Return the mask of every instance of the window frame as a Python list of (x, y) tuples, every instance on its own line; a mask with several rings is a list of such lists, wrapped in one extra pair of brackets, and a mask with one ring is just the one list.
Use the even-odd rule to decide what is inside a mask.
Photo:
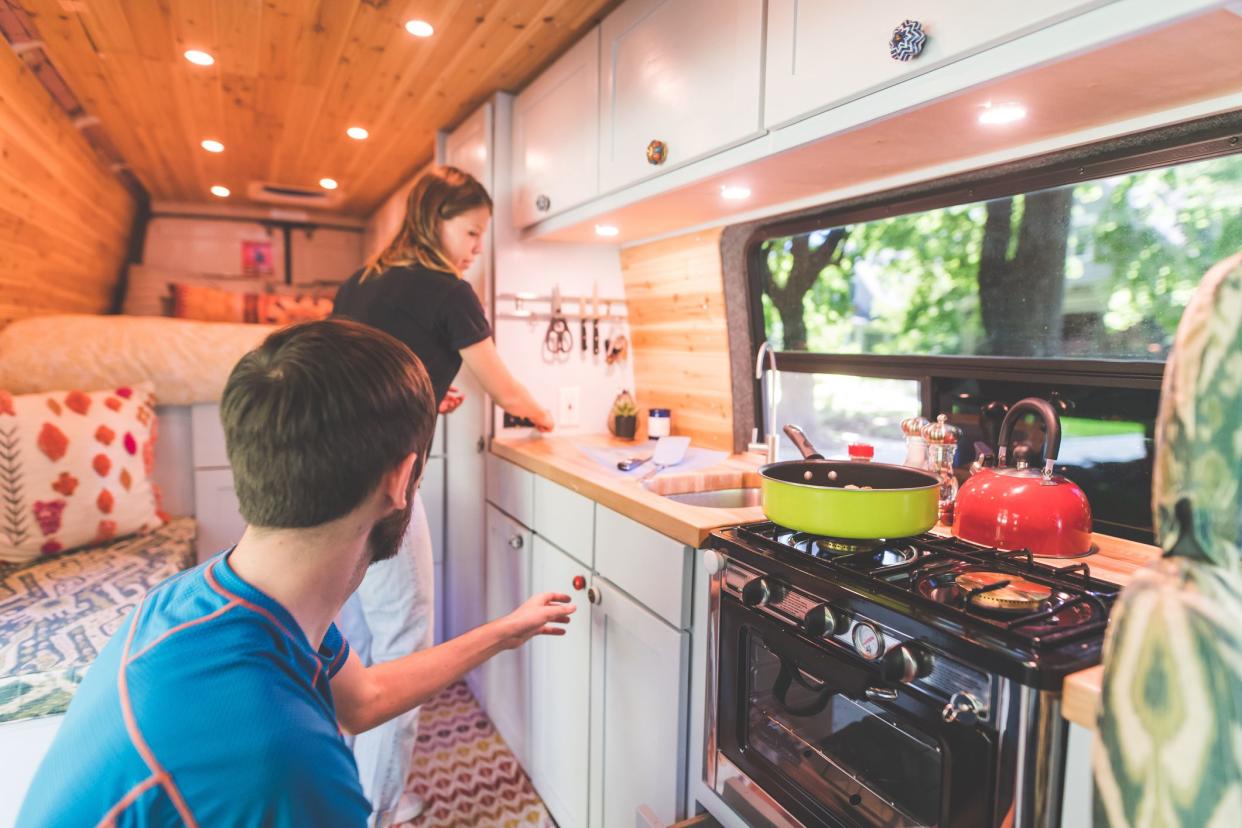
[[(794, 215), (755, 223), (743, 246), (752, 366), (760, 344), (766, 340), (759, 269), (767, 267), (762, 245), (770, 239), (1022, 194), (1070, 184), (1242, 153), (1242, 110), (1126, 136), (832, 204)], [(776, 368), (783, 372), (842, 374), (864, 377), (920, 380), (923, 416), (931, 416), (933, 379), (989, 379), (1022, 382), (1093, 384), (1127, 388), (1160, 390), (1165, 364), (1163, 360), (1048, 358), (845, 354), (774, 350)], [(764, 434), (774, 425), (765, 423), (762, 380), (755, 377), (752, 396), (754, 422)]]

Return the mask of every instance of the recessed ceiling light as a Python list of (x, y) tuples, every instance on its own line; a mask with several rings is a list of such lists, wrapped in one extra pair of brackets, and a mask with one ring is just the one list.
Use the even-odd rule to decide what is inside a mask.
[(325, 178), (327, 177), (319, 179), (319, 185), (326, 190), (335, 190), (338, 186), (337, 181), (331, 178)]
[(213, 185), (210, 189), (211, 194), (220, 198), (226, 198), (230, 196), (231, 192), (227, 187), (220, 185)]
[(349, 137), (356, 140), (364, 140), (369, 137), (369, 133), (367, 129), (359, 126), (348, 127), (346, 132)]
[(216, 153), (220, 153), (224, 151), (224, 146), (220, 141), (212, 139), (205, 139), (200, 143), (203, 149), (209, 152)]
[(603, 237), (611, 237), (619, 235), (619, 228), (612, 225), (606, 225), (598, 224), (594, 226), (596, 234)]
[(191, 49), (184, 52), (185, 59), (194, 64), (201, 66), (210, 66), (214, 64), (215, 60), (212, 55), (204, 51)]
[(750, 197), (751, 191), (748, 187), (735, 185), (723, 185), (721, 188), (721, 197), (727, 200), (743, 200)]
[(989, 125), (1002, 125), (1016, 122), (1026, 118), (1027, 110), (1021, 105), (1014, 103), (993, 104), (989, 101), (984, 107), (978, 118), (980, 124)]
[(434, 27), (429, 23), (424, 20), (413, 19), (406, 22), (404, 26), (407, 32), (414, 36), (422, 38), (431, 37), (434, 33)]

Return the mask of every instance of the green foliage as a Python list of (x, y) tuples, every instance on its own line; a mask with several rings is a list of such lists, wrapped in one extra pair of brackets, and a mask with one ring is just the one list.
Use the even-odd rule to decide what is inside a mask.
[[(1183, 309), (1199, 280), (1212, 264), (1242, 249), (1242, 154), (1074, 185), (1064, 277), (1067, 290), (1061, 311), (1067, 318), (1063, 349), (1068, 356), (1114, 356), (1164, 358)], [(849, 227), (838, 257), (824, 267), (801, 301), (809, 351), (832, 353), (911, 354), (986, 354), (987, 338), (980, 313), (978, 276), (987, 210), (981, 202), (867, 222)], [(775, 238), (764, 243), (767, 266), (778, 289), (785, 286), (794, 267), (791, 238)], [(1013, 198), (1007, 258), (1015, 258), (1026, 210), (1026, 198)], [(777, 308), (765, 292), (762, 309), (768, 338), (783, 348), (784, 331)], [(815, 251), (827, 231), (813, 231), (808, 248)]]

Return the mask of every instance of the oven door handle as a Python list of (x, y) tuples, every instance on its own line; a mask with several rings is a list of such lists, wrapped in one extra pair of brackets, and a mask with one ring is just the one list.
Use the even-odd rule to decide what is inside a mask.
[[(773, 686), (773, 695), (788, 713), (798, 716), (815, 716), (825, 709), (835, 692), (826, 681), (819, 682), (787, 658), (780, 656), (781, 667)], [(787, 698), (789, 690), (795, 680), (804, 687), (818, 694), (814, 699), (802, 706), (791, 705)]]

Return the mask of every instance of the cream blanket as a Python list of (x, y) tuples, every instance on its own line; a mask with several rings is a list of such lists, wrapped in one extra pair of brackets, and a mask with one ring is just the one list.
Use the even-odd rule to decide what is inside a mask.
[(90, 390), (136, 384), (145, 380), (154, 383), (156, 397), (161, 406), (217, 402), (232, 368), (243, 354), (257, 346), (275, 327), (263, 325), (203, 322), (160, 317), (68, 315), (34, 317), (16, 321), (0, 331), (0, 388), (16, 394), (66, 389)]

